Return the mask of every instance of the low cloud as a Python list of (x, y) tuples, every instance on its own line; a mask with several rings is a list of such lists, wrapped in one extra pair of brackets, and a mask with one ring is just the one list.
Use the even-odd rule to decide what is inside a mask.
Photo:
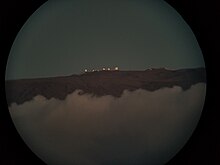
[(39, 95), (32, 100), (19, 105), (13, 103), (9, 108), (13, 120), (17, 129), (28, 146), (43, 160), (48, 164), (56, 165), (69, 164), (83, 165), (142, 164), (154, 165), (163, 164), (171, 158), (179, 151), (189, 138), (197, 124), (201, 113), (205, 96), (206, 85), (202, 82), (193, 86), (188, 90), (184, 91), (179, 87), (165, 88), (152, 92), (140, 89), (132, 92), (125, 90), (120, 98), (116, 98), (112, 96), (95, 97), (88, 94), (80, 95), (78, 90), (67, 96), (65, 100), (60, 100), (53, 98), (48, 100), (44, 97)]

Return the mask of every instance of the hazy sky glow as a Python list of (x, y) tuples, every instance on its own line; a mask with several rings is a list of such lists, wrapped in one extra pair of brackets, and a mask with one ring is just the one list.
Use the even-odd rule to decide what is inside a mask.
[(144, 70), (150, 67), (167, 67), (172, 69), (181, 68), (188, 68), (205, 66), (201, 51), (195, 37), (190, 29), (178, 13), (167, 4), (161, 0), (149, 0), (144, 2), (140, 0), (119, 0), (93, 1), (85, 0), (81, 1), (77, 0), (59, 1), (49, 1), (39, 8), (29, 19), (19, 33), (12, 47), (9, 58), (6, 73), (6, 79), (14, 79), (40, 77), (46, 77), (75, 74), (79, 74), (86, 68), (91, 69), (106, 66), (113, 67), (117, 65), (124, 70)]

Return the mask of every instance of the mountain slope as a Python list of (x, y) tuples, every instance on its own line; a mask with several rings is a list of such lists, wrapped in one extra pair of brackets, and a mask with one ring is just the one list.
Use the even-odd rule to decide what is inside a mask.
[(34, 96), (38, 95), (42, 95), (49, 99), (53, 97), (59, 99), (64, 99), (67, 95), (71, 93), (77, 89), (81, 89), (83, 92), (80, 94), (89, 93), (98, 96), (111, 95), (119, 98), (125, 89), (132, 91), (138, 89), (144, 89), (149, 91), (153, 91), (162, 88), (167, 87), (180, 86), (184, 91), (191, 87), (191, 85), (201, 82), (206, 82), (205, 68), (186, 69), (174, 70), (169, 70), (162, 68), (158, 69), (148, 69), (144, 71), (108, 71), (90, 72), (79, 75), (74, 75), (63, 77), (40, 78), (32, 79), (10, 80), (5, 81), (6, 96), (9, 105), (14, 102), (18, 104), (31, 100)]

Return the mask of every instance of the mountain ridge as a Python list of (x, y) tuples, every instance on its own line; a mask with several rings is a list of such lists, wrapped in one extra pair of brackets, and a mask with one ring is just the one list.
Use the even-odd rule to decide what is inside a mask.
[(6, 97), (9, 106), (14, 102), (18, 104), (22, 104), (26, 101), (30, 101), (34, 97), (38, 95), (42, 95), (48, 99), (53, 97), (62, 100), (69, 94), (73, 92), (78, 89), (82, 90), (82, 94), (88, 93), (97, 96), (111, 95), (115, 97), (120, 97), (124, 90), (135, 91), (133, 90), (142, 89), (150, 91), (154, 91), (166, 87), (170, 88), (174, 86), (180, 86), (183, 90), (187, 90), (193, 85), (201, 82), (206, 83), (206, 75), (205, 68), (194, 68), (186, 69), (170, 70), (163, 68), (154, 68), (150, 69), (147, 69), (143, 71), (119, 71), (121, 70), (113, 71), (102, 71), (88, 72), (81, 74), (74, 74), (69, 76), (65, 76), (42, 78), (25, 79), (13, 80), (6, 80), (5, 83)]

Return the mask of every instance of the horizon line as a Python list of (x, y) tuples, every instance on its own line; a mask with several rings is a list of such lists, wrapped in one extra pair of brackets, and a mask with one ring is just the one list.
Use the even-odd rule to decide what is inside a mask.
[(150, 70), (163, 69), (171, 71), (183, 70), (188, 69), (206, 69), (206, 67), (202, 66), (200, 67), (193, 67), (187, 68), (173, 69), (166, 67), (154, 67), (148, 68), (144, 70), (120, 70), (122, 69), (114, 70), (99, 70), (89, 71), (85, 72), (85, 70), (80, 73), (76, 74), (61, 75), (51, 76), (46, 76), (48, 77), (44, 76), (38, 77), (39, 76), (33, 77), (27, 77), (15, 79), (6, 79), (6, 78), (5, 76), (5, 81), (21, 80), (35, 79), (39, 79), (50, 78), (63, 77), (74, 76), (74, 75), (78, 76), (83, 75), (89, 73), (105, 72), (119, 72), (128, 71), (126, 72), (133, 71), (146, 71)]

